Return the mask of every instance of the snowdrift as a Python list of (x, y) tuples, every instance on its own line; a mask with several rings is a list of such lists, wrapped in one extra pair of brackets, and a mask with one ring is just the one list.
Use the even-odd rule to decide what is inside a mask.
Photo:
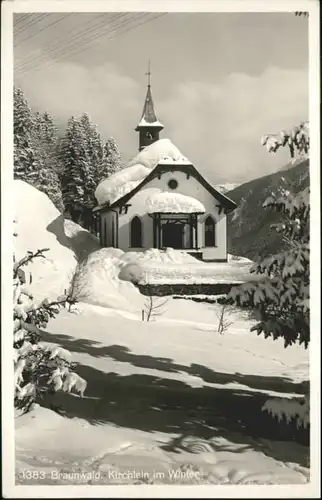
[(95, 196), (99, 205), (107, 203), (112, 203), (131, 191), (155, 168), (158, 163), (170, 163), (177, 162), (181, 164), (190, 164), (189, 160), (183, 156), (176, 146), (168, 139), (161, 139), (146, 147), (135, 156), (130, 162), (127, 168), (123, 169), (104, 180), (98, 185), (95, 192)]
[(49, 248), (45, 259), (37, 258), (24, 269), (32, 273), (32, 282), (29, 287), (37, 301), (46, 297), (53, 298), (63, 293), (76, 266), (76, 257), (71, 245), (70, 238), (65, 234), (63, 217), (50, 200), (47, 195), (41, 192), (32, 186), (20, 180), (14, 180), (15, 218), (14, 231), (18, 234), (14, 239), (14, 250), (17, 261), (29, 251), (35, 252), (39, 249)]
[(132, 283), (139, 274), (139, 266), (134, 267), (135, 274), (131, 273), (129, 269), (126, 271), (126, 263), (122, 260), (123, 252), (120, 250), (112, 248), (103, 248), (89, 255), (83, 275), (79, 279), (79, 287), (83, 290), (85, 302), (96, 305), (123, 311), (134, 312), (139, 312), (142, 308), (144, 298)]
[(153, 284), (193, 284), (238, 283), (256, 278), (250, 272), (252, 261), (243, 257), (229, 256), (227, 263), (214, 262), (210, 263), (199, 261), (194, 256), (182, 251), (169, 248), (164, 250), (152, 249), (140, 252), (123, 252), (119, 250), (115, 254), (115, 249), (104, 249), (104, 255), (107, 260), (112, 254), (114, 259), (114, 264), (119, 270), (118, 278), (135, 284), (139, 283), (144, 284), (148, 283)]
[(87, 259), (84, 273), (79, 279), (84, 298), (87, 302), (112, 308), (130, 311), (137, 308), (141, 296), (132, 283), (120, 280), (118, 277), (121, 267), (126, 263), (119, 258), (124, 254), (121, 250), (113, 249), (101, 249), (97, 238), (70, 220), (65, 220), (47, 196), (30, 185), (17, 179), (14, 183), (15, 195), (15, 231), (18, 236), (14, 238), (14, 250), (17, 261), (25, 255), (27, 251), (36, 251), (40, 249), (48, 248), (45, 259), (38, 258), (28, 265), (27, 270), (32, 273), (32, 282), (29, 287), (36, 300), (41, 300), (47, 297), (53, 299), (62, 294), (68, 286), (79, 259)]
[(136, 262), (168, 264), (195, 264), (199, 262), (194, 257), (186, 252), (169, 248), (162, 250), (152, 248), (143, 252), (128, 252), (120, 254), (120, 258), (125, 262)]

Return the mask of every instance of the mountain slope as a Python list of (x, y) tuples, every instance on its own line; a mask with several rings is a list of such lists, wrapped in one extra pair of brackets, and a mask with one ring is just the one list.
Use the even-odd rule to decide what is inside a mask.
[(235, 189), (239, 186), (239, 183), (224, 183), (222, 184), (216, 185), (215, 188), (224, 194)]
[(285, 248), (280, 236), (270, 226), (280, 220), (282, 216), (271, 210), (262, 208), (263, 203), (272, 192), (277, 192), (282, 188), (286, 189), (295, 194), (309, 185), (309, 160), (304, 160), (300, 163), (296, 164), (291, 168), (281, 170), (273, 174), (259, 178), (239, 186), (227, 194), (230, 198), (236, 202), (238, 206), (232, 214), (228, 216), (228, 251), (230, 253), (247, 257), (253, 260), (275, 253)]

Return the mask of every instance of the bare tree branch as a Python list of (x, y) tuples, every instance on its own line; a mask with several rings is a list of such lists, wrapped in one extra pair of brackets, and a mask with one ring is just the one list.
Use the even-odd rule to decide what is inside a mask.
[(142, 312), (142, 321), (143, 319), (143, 322), (145, 317), (147, 322), (151, 320), (151, 319), (162, 315), (165, 311), (161, 309), (165, 306), (168, 301), (168, 299), (164, 299), (163, 301), (159, 302), (160, 298), (154, 296), (150, 294), (147, 299), (143, 309)]
[(219, 320), (217, 330), (221, 335), (226, 331), (227, 331), (229, 327), (233, 324), (233, 321), (226, 320), (228, 315), (229, 317), (232, 313), (232, 308), (230, 307), (226, 304), (222, 304), (221, 308), (217, 316)]
[(28, 254), (25, 256), (17, 262), (15, 262), (13, 267), (14, 275), (15, 279), (18, 275), (18, 271), (21, 267), (26, 265), (30, 262), (35, 258), (40, 257), (45, 258), (45, 255), (43, 255), (43, 252), (49, 251), (48, 247), (43, 249), (39, 249), (34, 253), (30, 251), (26, 253)]

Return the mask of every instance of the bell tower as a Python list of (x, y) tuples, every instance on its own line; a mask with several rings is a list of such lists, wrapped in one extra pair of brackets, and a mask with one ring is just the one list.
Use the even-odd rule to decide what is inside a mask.
[(147, 91), (142, 114), (141, 119), (136, 128), (135, 131), (139, 132), (139, 152), (145, 147), (159, 140), (159, 134), (161, 130), (165, 127), (159, 122), (155, 113), (153, 100), (152, 96), (150, 78), (151, 74), (150, 67), (150, 62), (149, 60), (148, 71), (146, 74), (148, 77), (148, 82)]

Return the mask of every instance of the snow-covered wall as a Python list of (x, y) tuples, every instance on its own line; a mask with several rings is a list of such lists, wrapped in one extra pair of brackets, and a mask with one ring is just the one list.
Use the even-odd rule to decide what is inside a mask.
[[(219, 204), (211, 194), (192, 176), (187, 177), (186, 173), (178, 171), (169, 171), (162, 174), (160, 179), (156, 177), (149, 182), (129, 200), (130, 206), (127, 213), (123, 213), (118, 215), (119, 232), (118, 247), (124, 251), (136, 251), (145, 250), (153, 247), (153, 219), (148, 215), (146, 201), (151, 195), (165, 191), (181, 194), (195, 198), (203, 205), (206, 211), (204, 214), (198, 216), (199, 220), (197, 229), (198, 233), (198, 246), (202, 251), (204, 260), (227, 260), (227, 244), (226, 246), (227, 235), (226, 231), (227, 219), (224, 213), (219, 214), (216, 204)], [(134, 216), (139, 216), (142, 223), (142, 248), (130, 248), (130, 222)], [(216, 222), (216, 247), (205, 247), (204, 226), (204, 221), (210, 214)], [(175, 179), (178, 183), (178, 187), (174, 190), (169, 189), (168, 185), (169, 179)], [(109, 216), (107, 212), (101, 214), (103, 226), (105, 219), (111, 232), (111, 227), (107, 220)]]

